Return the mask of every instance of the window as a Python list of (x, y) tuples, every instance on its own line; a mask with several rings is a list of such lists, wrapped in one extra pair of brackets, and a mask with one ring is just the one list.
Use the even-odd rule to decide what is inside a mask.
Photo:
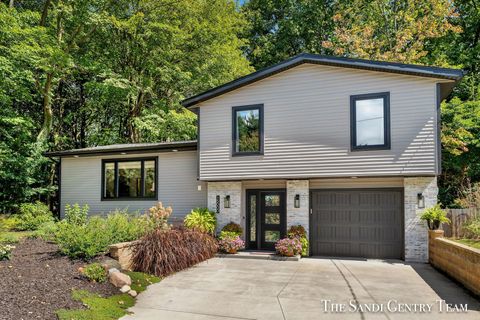
[(351, 96), (351, 146), (352, 150), (373, 150), (390, 149), (390, 126), (389, 103), (389, 93), (380, 93), (376, 94), (371, 94)]
[(233, 107), (232, 126), (233, 131), (232, 135), (233, 155), (248, 155), (263, 154), (263, 105), (250, 105), (252, 106)]
[(151, 158), (147, 159), (133, 159), (111, 160), (102, 160), (102, 199), (130, 199), (134, 198), (147, 199), (156, 199), (157, 195), (156, 185), (157, 177), (157, 162), (156, 158)]

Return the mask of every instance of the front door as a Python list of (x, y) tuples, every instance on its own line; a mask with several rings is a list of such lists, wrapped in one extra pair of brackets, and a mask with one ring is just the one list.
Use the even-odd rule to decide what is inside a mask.
[(286, 236), (286, 221), (285, 190), (247, 190), (247, 243), (249, 249), (268, 250), (275, 250), (274, 246), (277, 241)]

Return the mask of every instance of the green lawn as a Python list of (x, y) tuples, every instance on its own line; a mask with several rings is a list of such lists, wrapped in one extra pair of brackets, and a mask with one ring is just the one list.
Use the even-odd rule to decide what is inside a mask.
[(452, 239), (452, 240), (468, 246), (478, 249), (480, 249), (480, 240), (468, 239)]
[[(115, 295), (105, 298), (85, 290), (75, 290), (71, 293), (74, 300), (81, 301), (88, 309), (68, 310), (63, 309), (57, 311), (57, 315), (60, 320), (69, 320), (73, 319), (78, 320), (115, 320), (127, 314), (127, 309), (134, 305), (135, 299), (127, 294), (121, 294)], [(159, 282), (160, 278), (139, 272), (126, 272), (132, 279), (131, 288), (139, 293), (145, 290), (148, 285)]]

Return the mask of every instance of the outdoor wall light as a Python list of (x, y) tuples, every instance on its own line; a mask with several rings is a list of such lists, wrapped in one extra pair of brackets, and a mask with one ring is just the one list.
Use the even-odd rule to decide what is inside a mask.
[(219, 214), (220, 212), (220, 195), (217, 195), (216, 198), (216, 213)]
[(418, 208), (424, 208), (425, 206), (425, 201), (424, 197), (422, 193), (418, 193), (417, 196), (417, 204)]
[(230, 195), (226, 195), (224, 199), (224, 208), (230, 208)]
[(294, 198), (294, 208), (300, 208), (300, 195), (298, 194), (296, 194)]

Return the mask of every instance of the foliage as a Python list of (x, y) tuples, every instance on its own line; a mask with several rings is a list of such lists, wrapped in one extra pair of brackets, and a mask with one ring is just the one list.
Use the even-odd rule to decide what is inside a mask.
[(72, 224), (65, 220), (58, 223), (58, 229), (55, 234), (55, 240), (58, 245), (62, 253), (72, 258), (78, 258), (89, 259), (107, 251), (109, 245), (116, 243), (130, 241), (138, 239), (146, 233), (153, 229), (153, 225), (150, 219), (144, 216), (138, 216), (129, 214), (125, 211), (114, 211), (105, 217), (97, 216), (92, 216), (83, 224)]
[(58, 226), (56, 222), (52, 221), (47, 221), (49, 222), (42, 223), (32, 235), (36, 237), (40, 238), (46, 241), (54, 241), (55, 239), (55, 234), (58, 230)]
[(442, 210), (440, 204), (436, 204), (436, 205), (427, 209), (426, 208), (420, 218), (422, 220), (427, 221), (428, 226), (430, 230), (435, 230), (439, 228), (441, 223), (444, 223), (449, 224), (451, 220), (447, 218), (445, 210)]
[(72, 207), (70, 204), (66, 204), (65, 209), (65, 215), (64, 219), (68, 224), (73, 225), (82, 225), (86, 223), (89, 209), (89, 207), (86, 203), (82, 208), (78, 203), (75, 203)]
[(92, 263), (88, 265), (83, 269), (83, 275), (89, 280), (93, 282), (97, 282), (102, 283), (106, 281), (107, 279), (107, 272), (101, 264), (97, 263)]
[(298, 238), (301, 244), (302, 248), (301, 256), (308, 256), (309, 254), (309, 242), (307, 236), (307, 234), (305, 228), (301, 225), (293, 225), (288, 229), (287, 234), (289, 238)]
[(185, 217), (184, 222), (185, 227), (196, 230), (202, 232), (213, 234), (215, 230), (217, 221), (216, 219), (215, 212), (209, 211), (209, 208), (195, 208)]
[(462, 229), (464, 233), (464, 237), (470, 239), (480, 239), (480, 216), (477, 216), (477, 217), (469, 219), (462, 225)]
[(181, 271), (207, 259), (212, 258), (218, 249), (216, 240), (208, 234), (196, 230), (173, 228), (174, 229), (163, 230), (157, 229), (145, 235), (133, 249), (133, 269), (139, 271), (163, 277), (175, 272)]
[(219, 250), (226, 253), (236, 253), (237, 251), (245, 248), (245, 243), (236, 232), (228, 231), (222, 231), (220, 234), (218, 246), (219, 246)]
[(73, 290), (72, 295), (73, 299), (80, 302), (88, 308), (86, 309), (79, 309), (75, 310), (67, 309), (63, 309), (56, 311), (57, 315), (60, 320), (69, 320), (73, 319), (78, 320), (115, 320), (120, 318), (128, 313), (127, 309), (133, 306), (135, 302), (134, 298), (126, 294), (121, 294), (115, 295), (105, 298), (85, 290)]
[(164, 208), (162, 202), (158, 202), (155, 206), (150, 208), (148, 212), (148, 214), (155, 228), (160, 228), (164, 229), (168, 228), (168, 222), (167, 224), (168, 219), (172, 213), (174, 211), (173, 210), (170, 206), (166, 208)]
[(476, 249), (480, 249), (480, 240), (470, 239), (454, 239), (452, 240), (460, 243), (471, 247)]
[(129, 275), (132, 281), (131, 288), (133, 290), (134, 290), (138, 293), (145, 291), (150, 284), (158, 283), (162, 279), (153, 275), (145, 274), (147, 273), (129, 271), (126, 275)]
[(53, 222), (54, 220), (53, 215), (47, 206), (38, 200), (37, 202), (33, 203), (25, 203), (20, 206), (20, 213), (15, 216), (16, 221), (15, 226), (15, 230), (24, 231), (30, 230), (35, 230), (41, 225), (47, 222)]
[(238, 224), (233, 222), (230, 222), (223, 227), (221, 231), (224, 232), (232, 232), (239, 236), (242, 235), (243, 231), (242, 227)]
[(9, 244), (18, 243), (21, 239), (32, 236), (32, 231), (1, 231), (0, 234), (0, 243)]
[(1, 215), (0, 213), (0, 231), (7, 231), (14, 230), (17, 222), (14, 215)]
[(11, 245), (7, 244), (1, 244), (0, 242), (0, 261), (5, 260), (9, 260), (11, 257), (11, 252), (15, 247)]
[(286, 238), (278, 240), (275, 245), (275, 250), (276, 248), (277, 253), (283, 256), (289, 256), (289, 257), (301, 254), (302, 252), (302, 245), (299, 239), (295, 237), (293, 238)]

